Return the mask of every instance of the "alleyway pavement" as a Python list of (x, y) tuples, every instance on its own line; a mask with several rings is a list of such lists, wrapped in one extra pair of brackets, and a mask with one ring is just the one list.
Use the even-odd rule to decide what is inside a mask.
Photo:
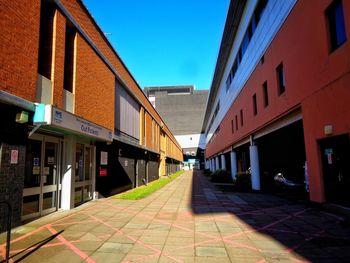
[[(111, 198), (90, 202), (68, 212), (60, 211), (15, 229), (12, 234), (11, 253), (11, 262), (165, 262), (350, 262), (350, 225), (345, 219), (338, 215), (313, 207), (268, 195), (251, 193), (222, 192), (212, 184), (199, 172), (187, 172), (146, 199), (135, 201), (119, 200)], [(5, 254), (4, 234), (0, 238), (0, 263)]]

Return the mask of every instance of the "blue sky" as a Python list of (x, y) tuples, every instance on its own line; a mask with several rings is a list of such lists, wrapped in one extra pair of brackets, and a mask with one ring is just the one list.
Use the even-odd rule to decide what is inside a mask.
[(177, 85), (195, 85), (197, 89), (209, 89), (212, 79), (228, 7), (230, 0), (82, 0), (85, 4), (116, 50), (141, 87), (150, 86)]

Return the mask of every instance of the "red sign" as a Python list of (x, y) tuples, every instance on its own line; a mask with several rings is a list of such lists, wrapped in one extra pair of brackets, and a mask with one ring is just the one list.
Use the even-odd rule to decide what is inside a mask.
[(99, 172), (99, 176), (103, 177), (101, 176), (107, 176), (107, 168), (100, 168)]

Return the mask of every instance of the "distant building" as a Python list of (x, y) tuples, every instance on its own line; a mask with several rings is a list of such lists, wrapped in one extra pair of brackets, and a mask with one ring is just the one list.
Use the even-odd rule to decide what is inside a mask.
[(184, 157), (184, 163), (191, 168), (195, 165), (199, 168), (204, 168), (204, 161), (205, 139), (204, 134), (201, 134), (202, 127), (208, 93), (208, 90), (194, 90), (194, 86), (190, 85), (186, 86), (172, 86), (150, 87), (144, 88), (144, 92), (163, 119), (167, 124), (169, 128), (182, 148)]

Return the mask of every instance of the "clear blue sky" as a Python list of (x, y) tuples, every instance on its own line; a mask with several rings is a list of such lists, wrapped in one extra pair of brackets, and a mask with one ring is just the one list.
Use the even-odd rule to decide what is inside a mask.
[(109, 33), (108, 38), (136, 80), (142, 88), (146, 86), (182, 85), (195, 85), (197, 89), (209, 89), (211, 83), (228, 8), (229, 0), (83, 0), (92, 15), (104, 32)]

